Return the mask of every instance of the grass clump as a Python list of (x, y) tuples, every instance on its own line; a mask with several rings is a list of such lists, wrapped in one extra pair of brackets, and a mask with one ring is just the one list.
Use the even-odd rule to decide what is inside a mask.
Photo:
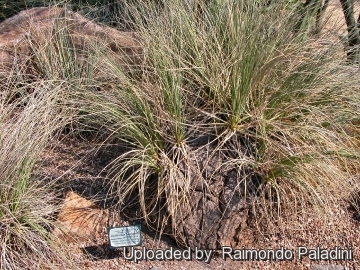
[[(78, 74), (75, 70), (75, 66), (71, 68), (67, 62), (73, 61), (73, 49), (65, 33), (55, 29), (64, 40), (48, 39), (44, 38), (45, 34), (41, 35), (30, 26), (29, 33), (22, 38), (29, 38), (12, 47), (9, 42), (8, 46), (13, 50), (15, 57), (9, 66), (4, 65), (7, 76), (0, 79), (0, 217), (0, 269), (58, 269), (64, 266), (76, 267), (69, 260), (66, 248), (53, 233), (55, 226), (56, 215), (59, 210), (59, 201), (54, 189), (54, 181), (47, 179), (43, 179), (35, 173), (43, 151), (69, 121), (71, 113), (65, 109), (63, 102), (66, 96), (66, 90), (70, 88), (70, 80), (75, 78)], [(7, 52), (5, 47), (4, 54), (6, 60)], [(46, 39), (49, 43), (40, 44)], [(55, 40), (58, 46), (52, 46)], [(32, 39), (36, 33), (37, 40)], [(73, 85), (79, 84), (77, 80)], [(64, 50), (67, 45), (68, 51)]]
[[(23, 269), (27, 268), (36, 269), (45, 267), (56, 268), (67, 261), (64, 251), (56, 242), (56, 238), (51, 234), (54, 227), (55, 214), (58, 209), (56, 205), (56, 196), (51, 187), (52, 183), (47, 184), (39, 179), (35, 179), (32, 173), (40, 154), (51, 139), (67, 120), (66, 115), (60, 110), (59, 103), (61, 90), (50, 83), (38, 82), (31, 84), (22, 83), (9, 81), (3, 84), (0, 98), (0, 202), (0, 269)], [(22, 96), (18, 93), (27, 93)]]
[(284, 1), (268, 4), (257, 4), (251, 1), (216, 0), (203, 2), (189, 1), (167, 1), (161, 9), (151, 4), (141, 4), (129, 1), (135, 21), (133, 26), (144, 49), (144, 63), (129, 68), (141, 71), (141, 75), (131, 76), (120, 67), (112, 64), (111, 56), (103, 58), (108, 65), (107, 73), (118, 80), (105, 91), (91, 91), (81, 94), (81, 110), (89, 112), (84, 118), (87, 124), (96, 126), (125, 147), (123, 152), (111, 165), (119, 196), (123, 199), (136, 194), (146, 222), (158, 230), (166, 229), (182, 245), (212, 248), (230, 244), (239, 244), (241, 231), (247, 226), (257, 227), (264, 232), (279, 230), (279, 221), (295, 215), (315, 211), (324, 218), (331, 213), (332, 204), (352, 197), (357, 188), (354, 176), (358, 162), (358, 151), (354, 146), (352, 136), (345, 131), (353, 119), (358, 117), (358, 96), (352, 83), (348, 81), (345, 70), (334, 49), (317, 46), (315, 41), (304, 38), (301, 32), (293, 33), (294, 14)]

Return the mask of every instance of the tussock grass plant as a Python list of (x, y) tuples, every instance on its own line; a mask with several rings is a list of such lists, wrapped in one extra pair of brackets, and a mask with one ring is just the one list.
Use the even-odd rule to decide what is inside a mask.
[(54, 227), (54, 216), (58, 208), (55, 204), (55, 195), (51, 187), (51, 183), (47, 184), (38, 179), (34, 179), (32, 172), (41, 152), (50, 140), (68, 119), (66, 115), (60, 110), (59, 103), (61, 90), (48, 83), (39, 81), (31, 86), (32, 92), (22, 96), (18, 95), (20, 89), (2, 88), (0, 95), (0, 176), (0, 269), (23, 269), (27, 268), (36, 269), (46, 267), (55, 268), (67, 261), (64, 250), (59, 246), (51, 232)]
[[(32, 27), (31, 34), (26, 37), (29, 48), (30, 61), (29, 61), (26, 72), (23, 72), (23, 80), (34, 82), (43, 81), (59, 88), (61, 95), (61, 103), (63, 108), (67, 108), (68, 121), (65, 128), (69, 134), (79, 134), (85, 132), (89, 129), (93, 131), (94, 127), (80, 127), (76, 121), (72, 117), (78, 110), (73, 110), (74, 98), (77, 92), (82, 93), (88, 91), (95, 91), (100, 88), (105, 88), (109, 82), (107, 77), (102, 74), (102, 69), (99, 54), (104, 52), (107, 43), (89, 32), (80, 33), (73, 29), (78, 27), (79, 19), (68, 16), (66, 12), (57, 12), (54, 10), (54, 23), (47, 28), (46, 31), (39, 31)], [(58, 4), (55, 8), (59, 8)]]
[[(71, 19), (67, 18), (66, 12), (61, 12), (55, 15), (54, 23), (52, 29), (49, 27), (48, 31), (44, 32), (40, 32), (36, 29), (33, 29), (33, 33), (27, 36), (27, 41), (31, 50), (32, 60), (32, 69), (30, 72), (34, 75), (44, 79), (57, 81), (59, 84), (65, 82), (72, 85), (72, 87), (88, 84), (90, 79), (94, 76), (92, 67), (94, 67), (93, 59), (93, 54), (89, 48), (81, 48), (78, 42), (76, 43), (70, 29), (72, 23)], [(84, 47), (85, 45), (86, 37), (84, 37)]]
[(130, 67), (142, 70), (141, 78), (131, 76), (112, 63), (111, 56), (103, 57), (108, 64), (107, 72), (119, 80), (105, 91), (81, 93), (81, 110), (88, 112), (84, 121), (90, 125), (94, 125), (124, 145), (124, 153), (110, 164), (119, 197), (124, 200), (136, 191), (146, 223), (157, 229), (168, 228), (179, 244), (215, 248), (225, 244), (237, 244), (238, 235), (245, 226), (254, 226), (264, 232), (279, 230), (279, 221), (294, 215), (315, 211), (323, 217), (331, 213), (331, 203), (351, 198), (357, 188), (355, 179), (358, 156), (350, 134), (345, 131), (351, 120), (358, 117), (358, 97), (354, 83), (348, 80), (347, 72), (331, 47), (318, 47), (316, 42), (292, 31), (295, 13), (282, 1), (268, 5), (245, 1), (226, 0), (208, 1), (166, 1), (162, 10), (149, 4), (127, 1), (135, 20), (133, 27), (137, 32), (143, 47), (145, 60), (142, 66)]

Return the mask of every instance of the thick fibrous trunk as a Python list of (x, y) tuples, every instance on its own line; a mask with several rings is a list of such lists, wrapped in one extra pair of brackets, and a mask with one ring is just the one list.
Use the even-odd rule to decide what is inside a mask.
[(358, 25), (356, 21), (355, 22), (354, 11), (354, 4), (352, 0), (340, 0), (348, 30), (348, 42), (347, 55), (349, 60), (352, 61), (356, 61), (358, 57), (359, 52), (360, 38)]

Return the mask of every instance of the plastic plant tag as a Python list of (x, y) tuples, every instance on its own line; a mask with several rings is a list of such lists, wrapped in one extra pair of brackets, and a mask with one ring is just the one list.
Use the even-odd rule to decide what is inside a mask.
[(109, 248), (128, 247), (134, 246), (138, 246), (142, 244), (141, 229), (141, 224), (137, 224), (137, 225), (130, 226), (112, 227), (108, 228)]

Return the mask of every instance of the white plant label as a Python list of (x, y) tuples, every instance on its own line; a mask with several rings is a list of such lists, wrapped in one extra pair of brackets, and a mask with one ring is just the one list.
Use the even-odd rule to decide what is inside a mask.
[(141, 231), (141, 225), (139, 224), (137, 225), (131, 226), (127, 226), (108, 228), (109, 244), (110, 248), (127, 247), (133, 246), (137, 246), (142, 244)]

